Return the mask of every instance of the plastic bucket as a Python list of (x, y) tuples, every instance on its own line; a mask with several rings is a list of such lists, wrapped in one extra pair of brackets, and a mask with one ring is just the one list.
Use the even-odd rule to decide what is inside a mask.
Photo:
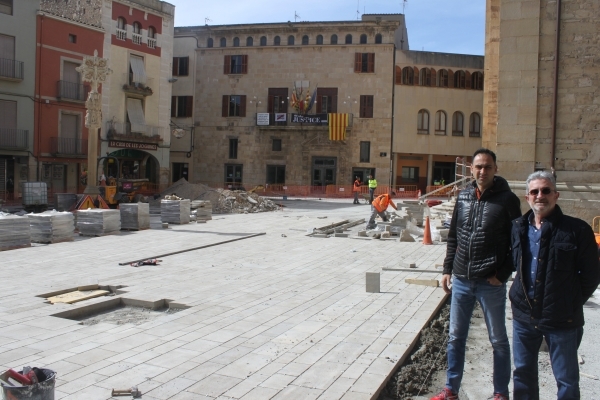
[(56, 373), (52, 370), (40, 368), (41, 371), (46, 375), (46, 379), (44, 381), (28, 386), (15, 387), (2, 385), (3, 399), (20, 400), (55, 400), (54, 392)]

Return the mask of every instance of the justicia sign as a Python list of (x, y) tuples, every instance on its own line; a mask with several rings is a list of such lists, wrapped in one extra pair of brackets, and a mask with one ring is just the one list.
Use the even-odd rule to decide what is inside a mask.
[(291, 123), (312, 124), (328, 124), (328, 114), (300, 115), (302, 114), (291, 114)]

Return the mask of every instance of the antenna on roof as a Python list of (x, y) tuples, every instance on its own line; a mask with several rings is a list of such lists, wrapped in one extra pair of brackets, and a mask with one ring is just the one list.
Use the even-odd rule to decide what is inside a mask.
[(360, 4), (360, 0), (357, 0), (357, 8), (356, 12), (357, 16), (357, 20), (361, 19), (360, 18), (360, 10), (359, 12)]
[(296, 19), (301, 18), (297, 13), (295, 10), (295, 17), (294, 15), (295, 21), (296, 23), (297, 21), (298, 20)]
[(405, 12), (405, 8), (407, 4), (407, 0), (403, 0), (403, 13), (402, 11), (403, 15)]
[(206, 17), (205, 20), (205, 25), (208, 25), (208, 22), (212, 22), (212, 20), (210, 18)]

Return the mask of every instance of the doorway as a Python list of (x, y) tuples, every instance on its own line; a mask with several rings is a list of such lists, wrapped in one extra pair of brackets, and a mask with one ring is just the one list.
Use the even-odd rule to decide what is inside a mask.
[(225, 182), (228, 188), (232, 190), (244, 190), (242, 186), (243, 172), (243, 165), (239, 164), (225, 164)]
[(359, 178), (361, 183), (366, 184), (368, 183), (368, 176), (372, 174), (374, 178), (375, 176), (375, 169), (373, 168), (353, 168), (352, 171), (351, 182), (354, 183), (355, 177)]
[(314, 187), (320, 187), (324, 191), (327, 185), (332, 185), (336, 183), (336, 166), (337, 162), (336, 158), (320, 157), (313, 157), (312, 170), (311, 184), (313, 187), (313, 189), (319, 189)]
[(188, 176), (188, 170), (189, 164), (187, 163), (173, 163), (172, 172), (172, 183), (174, 183), (178, 181), (183, 178), (187, 181), (189, 181)]
[(433, 185), (442, 185), (442, 181), (445, 186), (446, 185), (455, 181), (455, 162), (434, 162), (432, 180), (433, 178)]

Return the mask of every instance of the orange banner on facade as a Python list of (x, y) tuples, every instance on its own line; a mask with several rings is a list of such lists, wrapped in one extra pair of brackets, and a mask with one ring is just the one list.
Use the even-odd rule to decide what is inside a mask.
[(336, 140), (346, 140), (346, 128), (348, 125), (348, 113), (328, 113), (329, 127), (329, 139), (333, 141)]

